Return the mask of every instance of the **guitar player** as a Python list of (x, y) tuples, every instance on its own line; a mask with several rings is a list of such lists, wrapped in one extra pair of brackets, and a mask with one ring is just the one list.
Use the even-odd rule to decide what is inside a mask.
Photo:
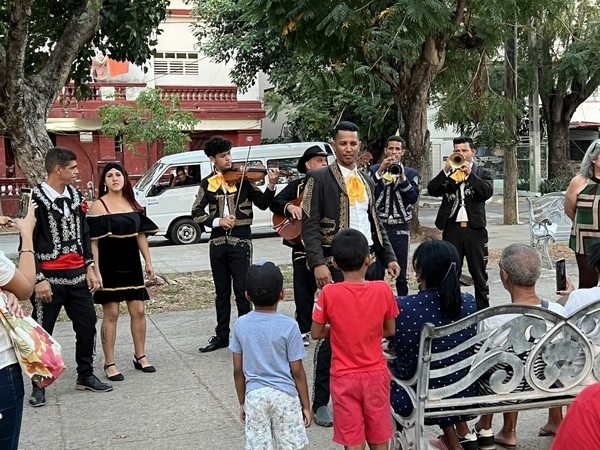
[[(305, 249), (298, 236), (294, 242), (284, 239), (283, 244), (292, 248), (293, 278), (294, 299), (296, 308), (296, 318), (305, 346), (309, 346), (309, 335), (312, 322), (312, 315), (314, 303), (314, 298), (317, 288), (315, 278), (307, 265)], [(301, 223), (302, 217), (302, 212), (299, 199), (301, 199), (305, 186), (306, 177), (292, 181), (274, 198), (270, 206), (271, 211), (276, 215), (281, 215), (291, 220)], [(298, 162), (297, 168), (298, 172), (304, 174), (313, 169), (327, 166), (328, 153), (319, 146), (312, 146), (306, 150)]]

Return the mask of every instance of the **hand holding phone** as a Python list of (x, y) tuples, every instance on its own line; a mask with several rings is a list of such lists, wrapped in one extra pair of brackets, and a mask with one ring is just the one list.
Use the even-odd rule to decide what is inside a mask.
[(32, 190), (29, 188), (22, 188), (21, 193), (17, 218), (22, 218), (26, 217), (30, 207), (32, 199)]
[(557, 291), (565, 291), (567, 287), (566, 272), (566, 263), (565, 259), (561, 259), (556, 261), (556, 283)]

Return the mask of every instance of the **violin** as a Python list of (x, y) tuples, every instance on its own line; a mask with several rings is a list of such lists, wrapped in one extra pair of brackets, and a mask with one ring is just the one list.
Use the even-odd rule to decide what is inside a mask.
[[(234, 163), (230, 169), (227, 169), (222, 172), (225, 183), (229, 186), (233, 186), (243, 179), (254, 183), (262, 181), (268, 173), (268, 169), (263, 164), (259, 163), (250, 166), (243, 163)], [(281, 170), (280, 168), (280, 175), (291, 177), (295, 174), (291, 171)]]

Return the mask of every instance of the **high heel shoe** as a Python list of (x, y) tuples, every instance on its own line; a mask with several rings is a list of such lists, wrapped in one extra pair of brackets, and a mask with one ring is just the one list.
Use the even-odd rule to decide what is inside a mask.
[(142, 370), (140, 371), (148, 373), (152, 373), (156, 372), (156, 370), (154, 366), (150, 365), (146, 366), (142, 366), (140, 362), (139, 361), (147, 356), (143, 355), (138, 358), (134, 353), (134, 357), (135, 361), (133, 361), (134, 368), (137, 370)]
[(104, 365), (104, 370), (106, 375), (109, 380), (114, 381), (122, 381), (124, 380), (124, 376), (120, 373), (114, 374), (116, 375), (109, 376), (107, 370), (110, 367), (115, 366), (115, 363), (111, 363), (113, 364)]

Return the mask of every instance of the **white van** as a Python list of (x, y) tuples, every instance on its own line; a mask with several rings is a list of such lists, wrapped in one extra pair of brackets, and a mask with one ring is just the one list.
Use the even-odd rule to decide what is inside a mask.
[[(196, 196), (201, 179), (212, 173), (213, 167), (204, 151), (198, 150), (169, 155), (160, 159), (141, 177), (134, 187), (135, 199), (146, 208), (147, 216), (156, 223), (160, 230), (159, 234), (177, 244), (192, 244), (198, 242), (204, 229), (192, 220), (191, 215), (192, 205)], [(321, 142), (304, 142), (301, 143), (278, 144), (254, 146), (250, 148), (249, 165), (261, 163), (268, 168), (275, 167), (293, 172), (293, 176), (280, 176), (276, 192), (281, 191), (289, 181), (305, 176), (298, 173), (296, 166), (304, 151), (313, 145), (317, 145), (324, 149), (331, 155), (330, 162), (334, 159), (333, 150), (329, 144)], [(264, 211), (254, 208), (253, 228), (271, 227), (271, 214), (269, 210)], [(250, 147), (233, 147), (231, 153), (233, 162), (245, 162)], [(172, 187), (171, 181), (176, 174), (178, 168), (183, 168), (187, 173), (186, 185)], [(263, 191), (266, 187), (266, 181), (256, 183)]]

